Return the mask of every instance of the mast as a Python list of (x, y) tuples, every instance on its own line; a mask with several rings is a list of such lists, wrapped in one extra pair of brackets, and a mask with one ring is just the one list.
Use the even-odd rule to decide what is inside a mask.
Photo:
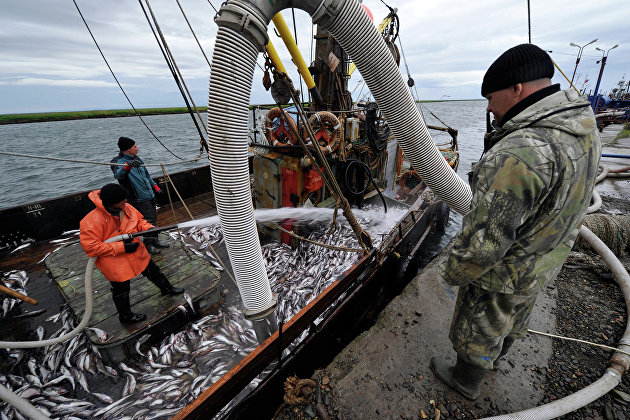
[(318, 26), (315, 38), (316, 45), (315, 54), (315, 59), (311, 70), (317, 86), (322, 96), (324, 102), (320, 105), (315, 105), (313, 110), (318, 111), (326, 110), (331, 111), (338, 111), (350, 109), (352, 104), (352, 98), (347, 89), (348, 82), (347, 73), (349, 58), (347, 54), (329, 33)]

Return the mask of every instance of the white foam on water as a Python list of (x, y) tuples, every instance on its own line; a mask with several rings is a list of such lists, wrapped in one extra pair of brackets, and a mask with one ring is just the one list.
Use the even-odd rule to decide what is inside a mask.
[[(257, 222), (263, 222), (280, 221), (288, 219), (295, 219), (299, 221), (314, 223), (321, 222), (331, 222), (333, 217), (334, 209), (313, 207), (304, 207), (296, 208), (285, 207), (274, 209), (258, 209), (254, 210), (254, 215)], [(362, 227), (371, 235), (374, 241), (377, 237), (390, 231), (403, 216), (406, 212), (406, 209), (399, 207), (389, 208), (387, 213), (384, 213), (382, 208), (374, 206), (361, 209), (352, 209), (355, 216), (359, 221)], [(186, 222), (178, 224), (178, 228), (184, 228), (198, 226), (218, 225), (220, 222), (218, 215), (205, 218)], [(340, 209), (338, 212), (337, 222), (348, 223)]]

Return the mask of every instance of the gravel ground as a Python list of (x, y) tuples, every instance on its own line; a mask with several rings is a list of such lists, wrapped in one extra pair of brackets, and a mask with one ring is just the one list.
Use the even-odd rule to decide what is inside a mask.
[[(329, 418), (358, 419), (356, 407), (349, 409), (346, 404), (360, 404), (361, 398), (382, 398), (382, 404), (365, 401), (366, 405), (376, 406), (372, 416), (360, 416), (364, 418), (441, 419), (447, 418), (464, 419), (481, 418), (511, 412), (499, 390), (495, 389), (474, 402), (465, 400), (436, 381), (425, 371), (407, 369), (398, 381), (384, 374), (379, 378), (378, 370), (363, 369), (360, 379), (354, 379), (360, 394), (357, 399), (349, 399), (347, 395), (338, 398), (337, 383), (357, 369), (362, 356), (358, 351), (348, 350), (332, 364), (334, 368), (319, 370), (311, 377), (317, 384), (312, 391), (311, 403), (282, 407), (276, 419), (299, 419), (326, 418), (321, 411), (324, 406)], [(626, 322), (626, 307), (620, 291), (610, 273), (564, 267), (553, 285), (548, 286), (546, 293), (556, 298), (557, 306), (551, 309), (556, 318), (556, 334), (614, 346), (623, 335)], [(482, 387), (488, 389), (503, 376), (518, 376), (529, 369), (529, 387), (542, 389), (542, 396), (531, 397), (531, 407), (550, 402), (573, 393), (599, 379), (607, 367), (612, 352), (585, 344), (555, 339), (551, 341), (553, 352), (547, 363), (542, 365), (525, 360), (528, 352), (537, 352), (536, 345), (531, 343), (515, 345), (510, 353), (501, 360), (499, 371), (489, 373)], [(561, 419), (595, 419), (618, 420), (630, 419), (630, 378), (624, 374), (622, 383), (612, 392)], [(412, 326), (422, 324), (422, 313), (416, 312), (411, 317), (398, 315), (403, 325)], [(405, 399), (401, 393), (416, 401), (412, 410), (400, 403)], [(630, 264), (630, 258), (624, 257), (623, 263)], [(376, 384), (377, 391), (370, 390)], [(540, 340), (550, 340), (541, 336)]]

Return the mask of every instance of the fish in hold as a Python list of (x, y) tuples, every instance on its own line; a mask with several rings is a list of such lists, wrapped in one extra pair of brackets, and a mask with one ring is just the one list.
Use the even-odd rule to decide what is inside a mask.
[[(3, 274), (0, 280), (0, 285), (3, 285), (8, 288), (23, 295), (27, 296), (26, 287), (29, 280), (25, 271), (18, 270), (14, 270)], [(0, 318), (6, 317), (9, 312), (11, 312), (14, 307), (22, 302), (20, 299), (14, 298), (0, 293)]]

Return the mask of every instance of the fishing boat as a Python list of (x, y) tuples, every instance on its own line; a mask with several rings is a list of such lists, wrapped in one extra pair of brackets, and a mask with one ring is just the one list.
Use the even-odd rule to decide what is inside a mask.
[[(210, 306), (202, 318), (193, 321), (191, 335), (171, 335), (171, 341), (152, 354), (149, 344), (159, 341), (139, 337), (151, 329), (131, 333), (137, 353), (149, 359), (143, 374), (124, 365), (123, 372), (135, 381), (170, 369), (177, 387), (165, 396), (164, 406), (146, 410), (177, 418), (269, 418), (281, 400), (281, 383), (290, 375), (308, 376), (331, 357), (344, 343), (353, 338), (416, 273), (415, 257), (431, 229), (444, 229), (451, 207), (461, 212), (459, 197), (470, 193), (455, 173), (459, 160), (456, 129), (426, 125), (412, 94), (413, 80), (404, 81), (399, 69), (400, 55), (396, 42), (398, 23), (395, 8), (377, 28), (357, 1), (311, 1), (301, 5), (318, 25), (314, 63), (306, 67), (279, 12), (287, 5), (242, 0), (224, 3), (214, 20), (220, 26), (211, 69), (210, 98), (207, 117), (210, 167), (172, 174), (156, 179), (162, 188), (172, 192), (170, 203), (165, 201), (158, 217), (162, 225), (176, 224), (181, 233), (172, 236), (182, 241), (183, 219), (213, 217), (221, 222), (221, 233), (201, 245), (214, 247), (217, 254), (229, 258), (220, 277), (224, 283), (233, 279), (239, 300), (237, 314)], [(85, 192), (1, 211), (2, 270), (25, 269), (43, 297), (51, 294), (40, 262), (50, 250), (49, 240), (77, 228), (78, 222), (92, 207)], [(273, 20), (307, 84), (311, 100), (304, 104), (266, 35), (266, 24)], [(260, 50), (267, 56), (265, 83), (278, 105), (270, 109), (248, 106), (254, 63)], [(375, 99), (356, 103), (348, 91), (349, 72), (354, 65), (359, 69)], [(90, 406), (90, 414), (107, 418), (135, 410), (127, 383), (122, 399), (104, 407)], [(204, 363), (204, 374), (178, 372), (170, 363), (184, 360), (197, 366)], [(285, 209), (281, 218), (256, 219), (267, 209)], [(300, 216), (309, 212), (327, 215), (327, 221), (317, 224)], [(0, 333), (14, 340), (26, 339), (5, 323)], [(187, 231), (189, 236), (204, 237), (208, 232), (198, 225)], [(434, 130), (442, 140), (437, 145), (427, 130)], [(62, 301), (58, 295), (45, 303), (53, 307)], [(229, 359), (208, 358), (213, 349)], [(251, 111), (254, 123), (252, 133), (246, 123)], [(150, 397), (155, 383), (142, 385)], [(174, 317), (178, 310), (172, 307), (164, 318)], [(205, 342), (207, 348), (192, 347)]]

